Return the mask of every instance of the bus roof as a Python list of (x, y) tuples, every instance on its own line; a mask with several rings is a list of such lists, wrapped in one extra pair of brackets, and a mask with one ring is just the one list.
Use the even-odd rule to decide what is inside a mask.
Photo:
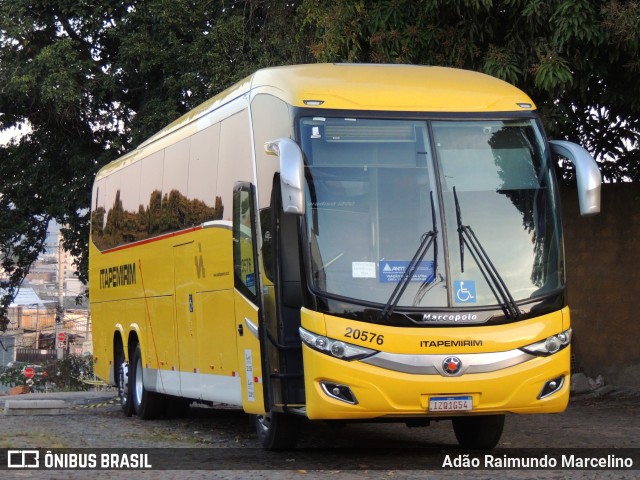
[(195, 108), (149, 139), (144, 145), (152, 142), (172, 131), (212, 111), (231, 100), (252, 90), (264, 89), (279, 97), (290, 105), (300, 107), (310, 107), (314, 101), (323, 102), (317, 107), (325, 109), (349, 109), (377, 111), (444, 112), (501, 112), (534, 110), (535, 106), (530, 98), (514, 86), (496, 78), (478, 72), (444, 67), (388, 64), (306, 64), (261, 69)]
[(535, 106), (530, 98), (519, 89), (501, 80), (478, 72), (444, 67), (388, 64), (307, 64), (266, 68), (258, 71), (196, 107), (151, 137), (135, 149), (102, 169), (97, 177), (102, 177), (113, 168), (135, 160), (144, 151), (153, 150), (152, 144), (235, 99), (252, 91), (273, 94), (292, 106), (313, 108), (349, 110), (448, 113), (473, 113), (527, 111), (535, 110)]
[(530, 110), (535, 108), (531, 99), (517, 88), (501, 80), (481, 73), (453, 68), (411, 65), (377, 64), (313, 64), (293, 66), (277, 67), (260, 70), (253, 75), (252, 88), (271, 86), (280, 91), (283, 98), (289, 104), (302, 107), (309, 106), (309, 101), (322, 100), (321, 108), (393, 111), (446, 112), (486, 112)]

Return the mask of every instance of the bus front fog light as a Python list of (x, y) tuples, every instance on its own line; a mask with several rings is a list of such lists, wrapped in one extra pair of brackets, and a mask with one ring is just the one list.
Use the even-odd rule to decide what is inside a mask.
[(538, 400), (543, 399), (551, 395), (561, 389), (564, 383), (564, 376), (559, 376), (546, 382), (537, 398)]
[(356, 405), (358, 402), (355, 396), (349, 387), (345, 385), (337, 384), (332, 382), (322, 381), (320, 383), (321, 387), (325, 394), (332, 398), (349, 404)]

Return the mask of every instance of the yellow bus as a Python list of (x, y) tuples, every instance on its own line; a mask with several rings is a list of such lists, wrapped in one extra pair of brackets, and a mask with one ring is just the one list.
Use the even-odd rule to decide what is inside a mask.
[(601, 176), (592, 157), (575, 143), (547, 141), (531, 98), (513, 86), (480, 73), (440, 67), (385, 65), (317, 64), (262, 69), (193, 110), (97, 173), (92, 194), (90, 254), (90, 295), (96, 374), (118, 387), (123, 413), (145, 419), (180, 414), (192, 402), (232, 404), (253, 415), (261, 444), (268, 449), (295, 447), (301, 420), (352, 421), (396, 421), (419, 426), (435, 420), (450, 420), (460, 445), (469, 448), (493, 448), (500, 439), (506, 414), (563, 412), (569, 397), (571, 327), (566, 298), (562, 230), (553, 155), (558, 153), (574, 162), (582, 215), (599, 212)]

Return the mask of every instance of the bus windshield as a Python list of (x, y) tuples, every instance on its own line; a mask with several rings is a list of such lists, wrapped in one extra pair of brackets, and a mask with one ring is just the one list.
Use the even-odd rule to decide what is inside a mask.
[(304, 117), (300, 123), (301, 142), (307, 164), (307, 197), (306, 224), (312, 288), (316, 293), (384, 309), (393, 301), (398, 310), (499, 307), (512, 317), (518, 317), (518, 305), (562, 289), (564, 279), (561, 232), (556, 205), (557, 197), (541, 131), (534, 119), (496, 120), (417, 120)]

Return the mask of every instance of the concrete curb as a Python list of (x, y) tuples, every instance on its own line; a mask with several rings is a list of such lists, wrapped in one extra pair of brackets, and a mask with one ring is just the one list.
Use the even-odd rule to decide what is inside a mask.
[(117, 393), (113, 392), (53, 392), (51, 393), (35, 393), (7, 396), (0, 396), (0, 409), (4, 409), (6, 414), (8, 403), (10, 410), (25, 407), (34, 411), (39, 409), (38, 405), (47, 405), (47, 402), (62, 402), (56, 403), (51, 407), (42, 407), (45, 408), (52, 408), (73, 410), (74, 408), (85, 407), (112, 402), (117, 398)]
[(58, 415), (69, 409), (69, 404), (62, 400), (31, 400), (27, 399), (25, 400), (11, 400), (5, 401), (4, 410), (4, 415), (24, 415), (28, 416), (41, 415)]

